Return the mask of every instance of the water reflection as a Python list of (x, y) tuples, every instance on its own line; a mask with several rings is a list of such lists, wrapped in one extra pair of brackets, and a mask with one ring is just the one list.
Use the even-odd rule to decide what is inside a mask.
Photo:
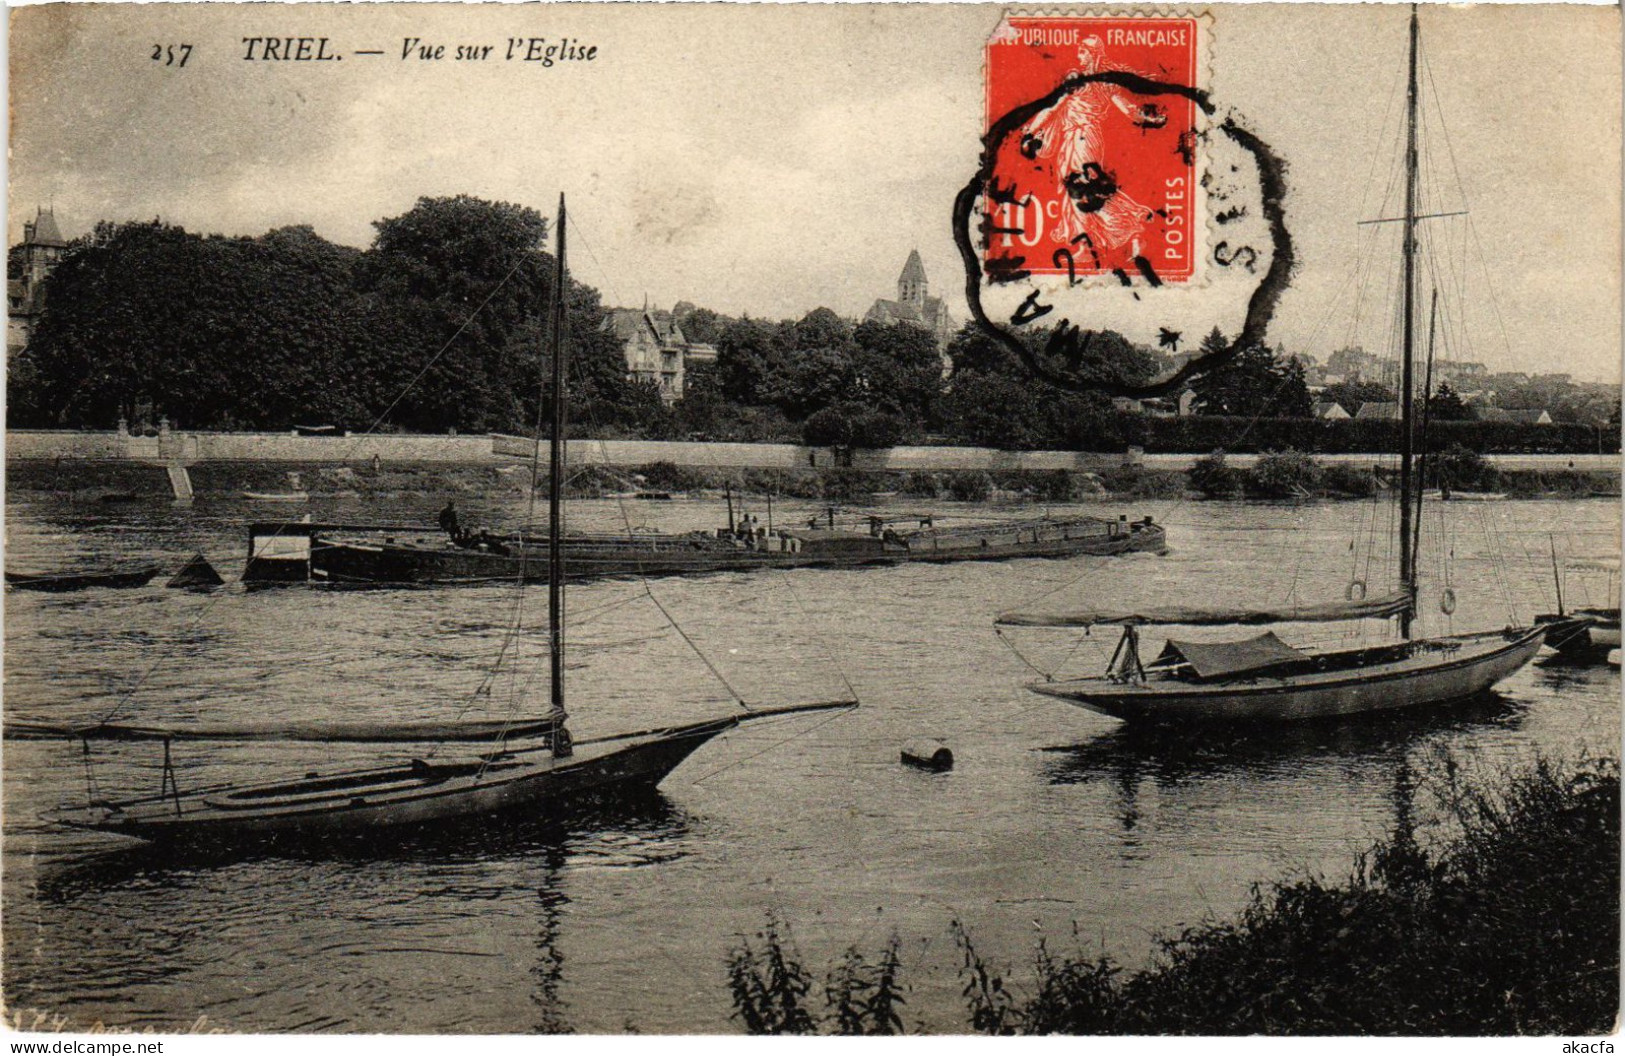
[[(32, 899), (51, 919), (49, 947), (32, 911), (7, 921), (7, 967), (27, 979), (49, 966), (50, 992), (17, 987), (7, 997), (26, 1002), (68, 1003), (123, 1023), (174, 1027), (178, 1008), (237, 1029), (443, 1030), (496, 1029), (555, 1033), (580, 1029), (569, 1014), (567, 951), (573, 924), (582, 925), (575, 888), (592, 885), (603, 869), (641, 869), (682, 859), (690, 836), (690, 816), (657, 793), (496, 826), (404, 834), (389, 840), (312, 844), (225, 853), (190, 852), (138, 844), (98, 854), (74, 854), (36, 865)], [(437, 994), (437, 1007), (412, 1010), (423, 1020), (406, 1019), (391, 990), (405, 978), (419, 978)], [(222, 973), (245, 984), (220, 991), (202, 981)], [(478, 1003), (494, 991), (512, 995), (507, 1009)], [(511, 1001), (528, 994), (529, 1014)]]
[(244, 845), (223, 844), (180, 846), (129, 843), (85, 857), (72, 856), (40, 864), (35, 885), (41, 901), (63, 904), (90, 894), (123, 888), (136, 889), (205, 871), (247, 867), (256, 863), (287, 862), (384, 865), (407, 863), (427, 867), (462, 866), (488, 860), (524, 860), (573, 851), (590, 854), (606, 853), (599, 846), (631, 845), (638, 851), (630, 860), (650, 864), (677, 858), (688, 827), (688, 816), (656, 789), (568, 805), (545, 817), (517, 815), (491, 820), (335, 838)]
[(537, 888), (538, 914), (536, 937), (536, 960), (529, 972), (535, 983), (531, 998), (539, 1013), (532, 1032), (547, 1034), (569, 1033), (571, 1029), (566, 1013), (566, 1004), (560, 993), (564, 972), (564, 958), (560, 943), (560, 935), (565, 907), (571, 902), (559, 881), (567, 855), (562, 845), (551, 845), (544, 849), (542, 857), (543, 869), (541, 881)]
[(1190, 792), (1208, 783), (1301, 782), (1307, 777), (1330, 782), (1340, 776), (1364, 783), (1387, 776), (1419, 746), (1486, 730), (1515, 731), (1525, 722), (1527, 706), (1493, 691), (1444, 707), (1343, 720), (1317, 721), (1266, 727), (1162, 728), (1124, 724), (1079, 744), (1045, 748), (1044, 774), (1050, 783), (1060, 785), (1109, 781), (1116, 791), (1116, 818), (1125, 834), (1135, 829), (1145, 816), (1140, 799), (1147, 780), (1162, 797)]

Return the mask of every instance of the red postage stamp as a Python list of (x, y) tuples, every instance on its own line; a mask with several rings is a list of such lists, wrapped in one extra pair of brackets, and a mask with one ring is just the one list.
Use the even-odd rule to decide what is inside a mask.
[(1201, 222), (1196, 213), (1199, 109), (1191, 96), (1167, 88), (1198, 89), (1205, 25), (1199, 17), (1070, 17), (1010, 15), (988, 42), (985, 67), (986, 121), (994, 157), (994, 192), (986, 198), (983, 255), (988, 275), (1061, 275), (1076, 283), (1098, 275), (1126, 283), (1188, 283), (1196, 276)]

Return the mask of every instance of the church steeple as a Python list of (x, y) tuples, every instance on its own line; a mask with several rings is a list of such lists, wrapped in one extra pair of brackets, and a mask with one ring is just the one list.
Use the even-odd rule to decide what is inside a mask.
[(49, 209), (37, 206), (35, 222), (25, 224), (25, 242), (29, 244), (62, 249), (66, 244), (61, 235), (60, 230), (54, 219), (54, 206)]
[(898, 300), (922, 311), (928, 294), (928, 284), (924, 266), (917, 249), (911, 251), (898, 281)]

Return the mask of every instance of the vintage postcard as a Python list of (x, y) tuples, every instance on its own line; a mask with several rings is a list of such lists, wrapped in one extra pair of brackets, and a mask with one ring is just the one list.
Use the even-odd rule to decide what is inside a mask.
[(3, 1008), (15, 1033), (1533, 1036), (1605, 1052), (1619, 1015), (1621, 24), (1617, 5), (52, 4), (10, 10), (4, 645)]

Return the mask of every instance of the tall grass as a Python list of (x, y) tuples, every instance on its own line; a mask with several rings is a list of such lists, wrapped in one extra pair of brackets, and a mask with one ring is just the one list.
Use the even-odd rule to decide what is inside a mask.
[(741, 935), (728, 955), (729, 984), (736, 1017), (750, 1034), (809, 1034), (821, 1032), (842, 1035), (889, 1035), (903, 1033), (901, 1014), (906, 989), (901, 980), (900, 940), (894, 933), (873, 963), (852, 945), (828, 971), (823, 991), (826, 1008), (820, 1020), (807, 1005), (813, 979), (796, 952), (785, 924), (771, 910), (753, 940)]

